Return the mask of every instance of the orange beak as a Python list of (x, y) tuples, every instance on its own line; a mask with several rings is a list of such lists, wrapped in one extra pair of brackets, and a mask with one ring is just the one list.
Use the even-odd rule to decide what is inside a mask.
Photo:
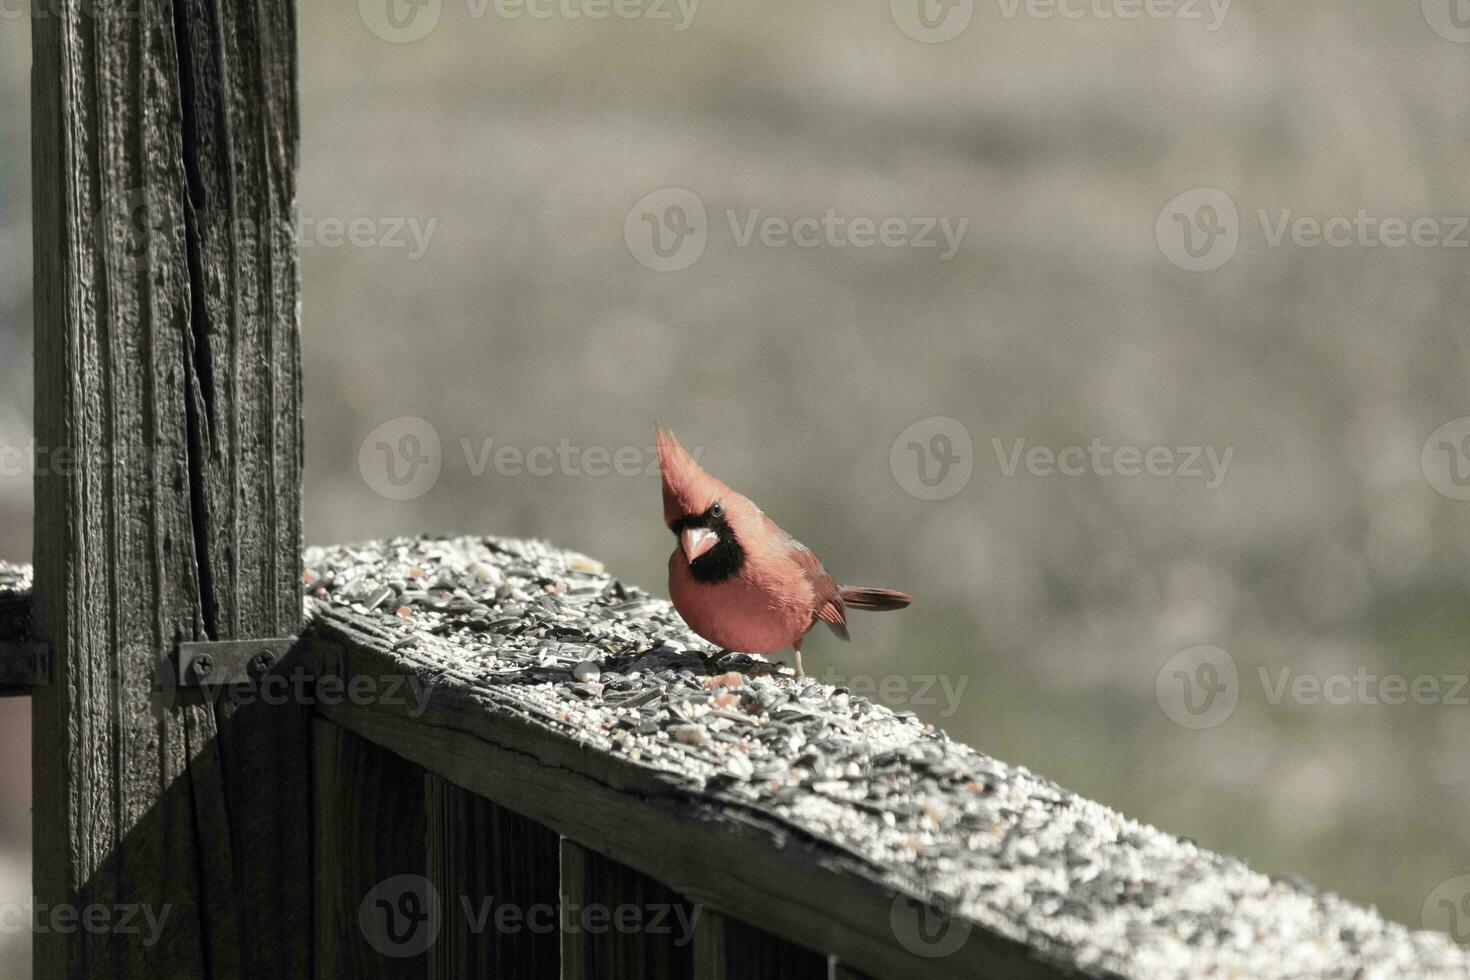
[(683, 530), (680, 534), (680, 545), (687, 559), (691, 563), (715, 546), (718, 541), (718, 535), (714, 531), (707, 528), (691, 527)]

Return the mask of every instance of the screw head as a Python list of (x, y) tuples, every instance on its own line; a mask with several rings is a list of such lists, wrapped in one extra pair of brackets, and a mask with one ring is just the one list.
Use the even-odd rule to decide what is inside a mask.
[(197, 657), (192, 661), (191, 670), (196, 677), (201, 680), (205, 679), (212, 671), (214, 666), (212, 657), (206, 655), (202, 655)]
[(258, 676), (268, 673), (274, 666), (276, 662), (276, 656), (271, 650), (261, 650), (253, 656), (250, 662), (250, 669)]

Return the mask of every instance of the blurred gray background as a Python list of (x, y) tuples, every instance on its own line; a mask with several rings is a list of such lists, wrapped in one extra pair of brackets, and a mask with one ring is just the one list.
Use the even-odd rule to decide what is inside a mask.
[[(433, 0), (386, 20), (384, 1), (302, 5), (300, 224), (308, 450), (306, 525), (310, 544), (428, 531), (541, 536), (601, 558), (613, 572), (662, 594), (671, 536), (661, 525), (656, 476), (585, 473), (625, 446), (645, 465), (655, 419), (819, 554), (842, 581), (904, 588), (920, 598), (908, 613), (861, 617), (847, 646), (821, 632), (805, 647), (808, 669), (838, 684), (887, 683), (886, 694), (979, 748), (1268, 871), (1295, 872), (1418, 928), (1431, 890), (1470, 869), (1470, 688), (1455, 687), (1469, 669), (1470, 503), (1456, 498), (1470, 463), (1470, 422), (1441, 427), (1470, 415), (1467, 249), (1467, 162), (1470, 41), (1444, 3), (1245, 2), (1122, 19), (1128, 0), (1075, 2), (1072, 18), (1008, 0), (930, 7), (930, 28), (903, 1), (702, 3), (594, 20), (595, 0), (564, 0), (535, 18), (513, 1)], [(15, 3), (0, 11), (0, 447), (26, 447), (32, 419), (28, 16)], [(1062, 474), (1004, 459), (1014, 448), (1086, 446), (1231, 449), (1223, 480), (1177, 475)], [(28, 714), (23, 701), (0, 703), (0, 902), (23, 902), (29, 888)], [(825, 216), (967, 223), (956, 251), (860, 241), (858, 230), (806, 247), (743, 233), (751, 218)], [(1204, 643), (1224, 649), (1237, 667), (1233, 711), (1214, 709), (1199, 729), (1176, 724), (1174, 656)], [(1281, 218), (1354, 216), (1434, 220), (1440, 244), (1311, 244), (1310, 232), (1271, 243)], [(1284, 676), (1436, 679), (1430, 704), (1273, 693)], [(411, 500), (388, 499), (374, 454), (426, 429), (439, 436), (437, 483)], [(30, 559), (31, 472), (0, 466), (0, 555)], [(671, 271), (657, 271), (639, 229), (678, 227), (669, 187), (689, 191), (707, 214)], [(911, 443), (950, 455), (959, 475), (928, 496)], [(495, 450), (564, 446), (544, 476), (497, 464)], [(1197, 272), (1178, 238), (1189, 223), (1226, 230)], [(28, 935), (0, 934), (0, 975), (26, 967)], [(1223, 191), (1239, 215), (1201, 209), (1194, 188)]]

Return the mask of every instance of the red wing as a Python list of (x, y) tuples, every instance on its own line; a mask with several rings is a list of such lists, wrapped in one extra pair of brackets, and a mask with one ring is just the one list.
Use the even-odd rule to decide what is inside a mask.
[(816, 619), (827, 623), (834, 633), (844, 640), (849, 638), (846, 622), (845, 607), (838, 586), (817, 557), (805, 546), (783, 531), (792, 559), (796, 563), (811, 586), (817, 603)]
[(818, 611), (817, 618), (827, 623), (834, 633), (844, 640), (848, 640), (849, 636), (845, 620), (845, 610), (840, 597), (835, 597), (826, 602)]

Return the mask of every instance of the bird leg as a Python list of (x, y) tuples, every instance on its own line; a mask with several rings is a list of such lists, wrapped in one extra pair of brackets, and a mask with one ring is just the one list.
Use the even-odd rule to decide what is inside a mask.
[(801, 657), (801, 643), (798, 641), (792, 644), (795, 655), (795, 678), (800, 679), (804, 676), (803, 671)]

